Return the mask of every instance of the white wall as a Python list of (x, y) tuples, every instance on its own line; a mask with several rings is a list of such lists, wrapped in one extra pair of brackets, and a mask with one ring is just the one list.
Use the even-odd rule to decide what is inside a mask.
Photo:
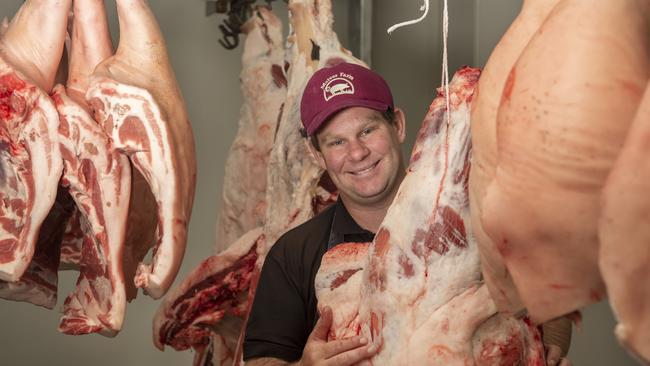
[[(167, 40), (171, 59), (187, 104), (195, 135), (198, 161), (198, 187), (190, 228), (188, 249), (176, 283), (204, 258), (211, 254), (215, 223), (225, 157), (236, 131), (240, 102), (238, 73), (240, 69), (241, 46), (233, 51), (226, 51), (217, 43), (219, 16), (204, 17), (204, 0), (149, 0)], [(60, 314), (28, 304), (0, 300), (0, 365), (92, 365), (96, 366), (131, 365), (191, 365), (192, 352), (159, 351), (152, 346), (151, 319), (159, 303), (141, 295), (128, 306), (123, 330), (113, 340), (96, 335), (73, 337), (59, 334), (56, 330)], [(409, 127), (404, 151), (407, 157), (418, 128), (439, 83), (441, 70), (440, 3), (432, 0), (429, 17), (421, 23), (395, 32), (391, 37), (384, 32), (390, 25), (403, 20), (418, 17), (421, 0), (374, 0), (373, 67), (385, 76), (392, 88), (397, 104), (405, 109)], [(450, 71), (463, 64), (482, 65), (520, 7), (521, 0), (450, 0)], [(575, 365), (635, 365), (615, 343), (611, 333), (613, 320), (607, 306), (603, 304), (586, 310), (583, 331), (575, 339), (571, 355)], [(344, 45), (348, 43), (346, 0), (334, 0), (335, 26)], [(73, 288), (76, 277), (71, 271), (61, 274), (59, 310), (65, 297)], [(5, 0), (0, 3), (0, 16), (12, 16), (22, 0)], [(114, 2), (107, 0), (112, 29), (117, 30)], [(275, 6), (286, 22), (286, 5), (276, 1)]]

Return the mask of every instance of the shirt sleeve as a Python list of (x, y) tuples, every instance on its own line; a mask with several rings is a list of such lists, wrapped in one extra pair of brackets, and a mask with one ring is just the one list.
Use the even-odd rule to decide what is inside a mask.
[(299, 360), (302, 355), (303, 349), (309, 334), (309, 328), (307, 324), (306, 305), (301, 295), (292, 272), (287, 266), (287, 261), (281, 261), (273, 255), (273, 249), (265, 260), (261, 273), (246, 329), (244, 344), (244, 360), (261, 357), (274, 357), (290, 362)]

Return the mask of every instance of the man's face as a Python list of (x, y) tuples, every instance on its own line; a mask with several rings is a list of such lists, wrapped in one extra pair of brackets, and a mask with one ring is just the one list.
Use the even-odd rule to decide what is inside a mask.
[(352, 107), (343, 110), (330, 119), (317, 135), (320, 151), (312, 150), (321, 167), (327, 171), (343, 197), (359, 205), (383, 204), (392, 199), (404, 174), (404, 167), (400, 152), (400, 145), (405, 139), (404, 116), (401, 110), (396, 109), (396, 121), (394, 125), (384, 119), (381, 113), (372, 109), (361, 107)]

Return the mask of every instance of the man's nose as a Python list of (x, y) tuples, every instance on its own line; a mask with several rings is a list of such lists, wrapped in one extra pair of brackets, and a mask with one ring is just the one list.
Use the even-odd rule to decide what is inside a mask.
[(352, 140), (349, 145), (349, 154), (352, 159), (356, 161), (363, 160), (370, 153), (370, 149), (360, 140)]

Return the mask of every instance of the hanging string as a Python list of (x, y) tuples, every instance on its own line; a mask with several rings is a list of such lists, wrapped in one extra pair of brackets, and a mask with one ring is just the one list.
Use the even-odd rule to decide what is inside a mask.
[(451, 113), (450, 104), (449, 81), (448, 58), (448, 39), (449, 23), (448, 4), (448, 0), (443, 0), (443, 51), (442, 74), (441, 80), (445, 89), (446, 102), (447, 114), (446, 112), (447, 120), (447, 125), (450, 126), (450, 111)]
[(401, 27), (413, 24), (415, 24), (421, 21), (427, 16), (429, 9), (429, 0), (424, 0), (424, 4), (420, 7), (420, 11), (424, 11), (424, 12), (420, 18), (412, 20), (399, 23), (394, 25), (389, 28), (388, 27), (387, 33), (390, 34), (397, 29)]

